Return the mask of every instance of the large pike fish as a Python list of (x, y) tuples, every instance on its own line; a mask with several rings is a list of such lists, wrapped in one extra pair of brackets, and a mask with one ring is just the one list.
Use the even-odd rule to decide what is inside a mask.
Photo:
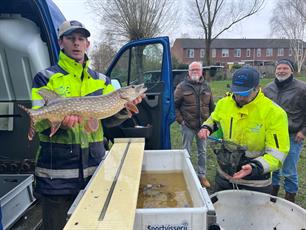
[(132, 85), (125, 87), (119, 89), (106, 95), (98, 96), (63, 98), (54, 92), (44, 88), (40, 89), (38, 92), (43, 98), (45, 102), (45, 106), (41, 107), (38, 109), (30, 109), (21, 105), (17, 105), (29, 114), (31, 120), (28, 135), (29, 140), (33, 139), (35, 132), (35, 124), (42, 120), (49, 120), (51, 128), (50, 138), (56, 133), (65, 117), (69, 115), (77, 115), (81, 117), (84, 123), (85, 128), (88, 132), (97, 130), (99, 125), (98, 120), (112, 116), (126, 107), (127, 110), (130, 117), (134, 111), (136, 114), (138, 111), (137, 107), (133, 104), (129, 103), (141, 95), (148, 89), (144, 87), (144, 83), (139, 85)]

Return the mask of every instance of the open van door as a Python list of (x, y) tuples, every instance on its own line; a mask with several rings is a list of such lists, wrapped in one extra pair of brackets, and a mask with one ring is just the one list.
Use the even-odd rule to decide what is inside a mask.
[[(104, 128), (104, 134), (107, 139), (112, 140), (117, 137), (146, 137), (146, 149), (171, 149), (170, 134), (170, 125), (175, 119), (175, 113), (172, 82), (172, 73), (170, 49), (169, 41), (168, 37), (160, 37), (158, 38), (144, 39), (130, 42), (121, 48), (108, 69), (106, 75), (113, 79), (119, 80), (121, 86), (127, 86), (133, 84), (139, 84), (144, 83), (147, 88), (146, 96), (143, 100), (141, 104), (137, 105), (139, 113), (134, 115), (129, 119), (119, 126), (114, 128)], [(159, 70), (162, 74), (156, 78), (148, 78), (145, 73), (153, 70)]]

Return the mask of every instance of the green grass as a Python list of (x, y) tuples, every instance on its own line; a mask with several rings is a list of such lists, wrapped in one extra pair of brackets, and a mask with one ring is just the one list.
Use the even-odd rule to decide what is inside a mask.
[[(306, 209), (306, 141), (302, 152), (300, 158), (298, 165), (299, 181), (299, 191), (296, 198), (296, 203), (305, 209)], [(210, 84), (215, 100), (216, 101), (224, 96), (229, 90), (227, 87), (230, 83), (229, 79), (228, 81), (214, 81)], [(207, 167), (207, 177), (213, 186), (215, 171), (217, 166), (216, 159), (210, 148), (208, 146)], [(181, 149), (182, 147), (181, 134), (179, 125), (175, 122), (171, 127), (171, 140), (173, 149)], [(262, 79), (260, 83), (262, 87), (268, 83), (272, 81), (272, 79)], [(284, 197), (284, 193), (283, 186), (281, 186), (279, 197)], [(193, 143), (192, 152), (196, 151), (195, 143)], [(195, 166), (196, 159), (192, 156), (192, 162)], [(306, 77), (301, 77), (300, 80), (306, 81)], [(212, 190), (208, 190), (209, 193), (212, 193)]]

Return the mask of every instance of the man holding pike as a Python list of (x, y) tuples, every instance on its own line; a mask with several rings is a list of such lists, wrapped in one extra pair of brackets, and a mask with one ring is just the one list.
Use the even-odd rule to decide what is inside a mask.
[[(81, 117), (74, 115), (70, 115), (65, 117), (58, 131), (50, 139), (50, 124), (45, 120), (37, 123), (35, 128), (39, 136), (40, 143), (35, 172), (36, 184), (36, 192), (41, 196), (43, 213), (43, 229), (63, 229), (66, 222), (66, 216), (67, 212), (79, 191), (85, 187), (99, 164), (103, 159), (105, 152), (103, 141), (103, 131), (100, 122), (97, 131), (88, 132), (84, 130)], [(57, 64), (39, 72), (35, 77), (33, 81), (32, 94), (32, 108), (36, 109), (44, 105), (44, 101), (38, 92), (41, 88), (46, 88), (55, 92), (63, 97), (76, 97), (102, 95), (109, 93), (115, 90), (110, 79), (106, 76), (89, 68), (89, 62), (86, 52), (90, 44), (88, 39), (90, 33), (83, 24), (77, 21), (66, 21), (59, 27), (58, 34), (58, 40), (61, 50), (59, 56), (59, 60)], [(125, 109), (115, 115), (103, 121), (105, 125), (110, 127), (118, 125), (128, 118), (128, 111)], [(131, 107), (141, 102), (143, 94), (131, 102)]]

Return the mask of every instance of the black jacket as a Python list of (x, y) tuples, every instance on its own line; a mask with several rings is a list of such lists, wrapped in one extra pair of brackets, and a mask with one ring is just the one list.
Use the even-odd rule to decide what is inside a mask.
[(284, 82), (278, 82), (276, 79), (265, 87), (263, 90), (264, 94), (283, 108), (286, 112), (288, 116), (289, 128), (289, 134), (295, 134), (300, 131), (306, 136), (306, 83), (300, 80), (295, 79), (292, 76)]

